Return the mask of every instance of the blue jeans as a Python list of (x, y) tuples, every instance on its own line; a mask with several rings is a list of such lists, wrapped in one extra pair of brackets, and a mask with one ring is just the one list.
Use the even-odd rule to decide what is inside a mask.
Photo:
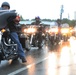
[(10, 35), (11, 39), (17, 44), (18, 48), (18, 53), (20, 58), (26, 57), (25, 56), (25, 54), (21, 44), (19, 40), (18, 34), (15, 32), (11, 32)]

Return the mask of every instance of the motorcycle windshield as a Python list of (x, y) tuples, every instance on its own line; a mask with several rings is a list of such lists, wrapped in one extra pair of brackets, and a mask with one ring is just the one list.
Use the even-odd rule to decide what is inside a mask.
[(15, 10), (4, 10), (0, 8), (0, 29), (5, 27), (7, 24), (7, 18), (11, 16), (15, 16), (16, 15)]

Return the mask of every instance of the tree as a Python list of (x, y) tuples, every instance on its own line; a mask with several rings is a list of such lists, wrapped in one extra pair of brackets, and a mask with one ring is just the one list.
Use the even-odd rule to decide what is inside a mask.
[(21, 21), (24, 20), (22, 16), (20, 16), (20, 19)]

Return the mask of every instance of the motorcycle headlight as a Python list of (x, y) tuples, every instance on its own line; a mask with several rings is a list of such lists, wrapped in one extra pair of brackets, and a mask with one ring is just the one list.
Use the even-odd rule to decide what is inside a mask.
[(61, 29), (61, 33), (68, 33), (69, 31), (69, 29)]
[(49, 29), (49, 34), (50, 32), (53, 33), (58, 33), (58, 29)]
[(25, 28), (23, 32), (27, 32), (27, 28), (26, 30)]
[(0, 31), (4, 33), (4, 32), (7, 30), (3, 29)]
[(28, 33), (34, 33), (35, 32), (35, 28), (28, 28)]
[(23, 30), (25, 31), (23, 32), (28, 33), (35, 33), (36, 32), (36, 28), (28, 28)]

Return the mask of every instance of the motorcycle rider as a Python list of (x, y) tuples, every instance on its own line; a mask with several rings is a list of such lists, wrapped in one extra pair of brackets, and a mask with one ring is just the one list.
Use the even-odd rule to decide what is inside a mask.
[[(18, 36), (17, 31), (16, 33), (17, 29), (17, 24), (19, 23), (20, 19), (20, 17), (16, 15), (14, 16), (9, 17), (7, 21), (9, 23), (7, 25), (10, 31), (10, 36), (13, 41), (18, 45), (18, 54), (20, 58), (22, 60), (22, 64), (23, 63), (27, 62), (25, 56), (25, 54), (19, 39)], [(10, 10), (10, 4), (7, 2), (3, 2), (1, 6), (2, 8), (6, 10)]]
[[(42, 34), (43, 28), (40, 17), (38, 16), (36, 17), (35, 18), (35, 22), (33, 22), (30, 24), (38, 26), (37, 32), (35, 36), (34, 34), (33, 43), (31, 44), (35, 45), (35, 40), (39, 40), (39, 43), (41, 43), (43, 38), (42, 39)], [(40, 46), (40, 45), (39, 44), (39, 46)]]
[(39, 16), (35, 17), (35, 22), (30, 23), (33, 25), (39, 25), (41, 22), (41, 20)]

